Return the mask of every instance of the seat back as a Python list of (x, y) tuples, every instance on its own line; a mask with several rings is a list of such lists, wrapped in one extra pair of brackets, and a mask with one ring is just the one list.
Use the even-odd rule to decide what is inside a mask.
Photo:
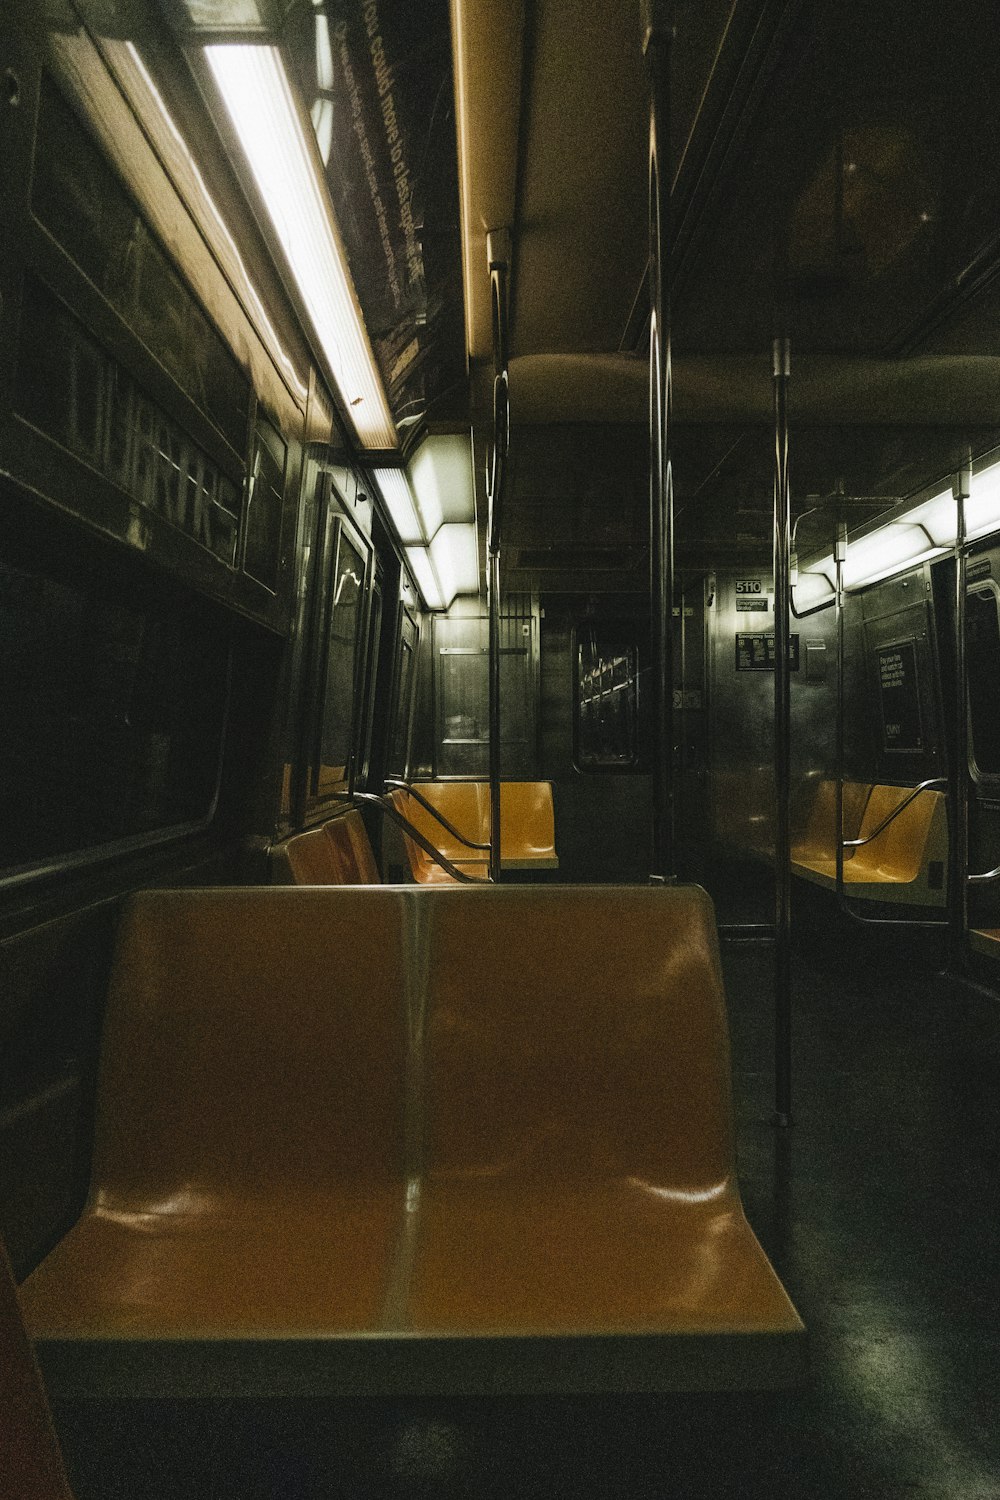
[[(488, 802), (488, 787), (480, 781), (430, 782), (417, 784), (416, 790), (462, 834), (475, 843), (486, 842), (489, 837)], [(407, 797), (404, 812), (409, 820), (430, 842), (450, 859), (459, 860), (482, 857), (482, 852), (471, 849), (453, 836), (412, 797)]]
[[(465, 836), (479, 844), (489, 838), (488, 804), (488, 788), (479, 782), (418, 783), (416, 790)], [(450, 861), (468, 869), (470, 874), (476, 875), (485, 870), (488, 856), (486, 851), (471, 848), (449, 833), (442, 824), (406, 791), (398, 790), (393, 793), (393, 805), (422, 835)], [(420, 884), (453, 883), (453, 879), (403, 830), (402, 837), (411, 876)]]
[(718, 1196), (734, 1182), (728, 1031), (711, 901), (698, 887), (498, 887), (420, 893), (432, 902), (425, 1056), (427, 1083), (427, 1169), (432, 1175), (489, 1177), (632, 1178), (666, 1193)]
[(105, 1018), (90, 1204), (130, 1212), (198, 1212), (208, 1205), (287, 1198), (347, 1178), (384, 1180), (402, 1175), (405, 1024), (404, 898), (385, 890), (238, 889), (153, 891), (131, 897), (123, 916)]
[(13, 1500), (73, 1500), (52, 1423), (42, 1382), (21, 1317), (16, 1288), (5, 1248), (0, 1240), (0, 1479), (3, 1494)]
[[(872, 880), (885, 879), (907, 884), (917, 879), (926, 862), (928, 841), (935, 814), (943, 801), (942, 793), (934, 791), (921, 792), (871, 843), (858, 849), (854, 867), (855, 871), (872, 870)], [(861, 837), (869, 836), (884, 818), (910, 795), (913, 788), (878, 785), (872, 787), (861, 828)]]
[[(501, 825), (501, 849), (503, 859), (508, 865), (550, 863), (556, 863), (554, 814), (551, 782), (545, 781), (502, 782), (500, 787)], [(489, 789), (487, 785), (486, 790), (487, 821), (489, 813)]]
[(270, 850), (270, 858), (275, 884), (324, 885), (339, 883), (337, 879), (340, 868), (334, 846), (322, 826), (295, 835)]
[(380, 883), (379, 871), (363, 820), (357, 809), (351, 809), (344, 814), (326, 823), (322, 829), (332, 845), (335, 876), (333, 883), (347, 885), (372, 885)]
[[(835, 780), (823, 779), (816, 783), (809, 807), (804, 829), (793, 850), (793, 857), (799, 860), (813, 857), (835, 859), (837, 828), (836, 814), (837, 784)], [(845, 782), (843, 788), (843, 838), (848, 839), (857, 837), (871, 789), (866, 783)], [(844, 850), (845, 859), (852, 858), (853, 850)]]

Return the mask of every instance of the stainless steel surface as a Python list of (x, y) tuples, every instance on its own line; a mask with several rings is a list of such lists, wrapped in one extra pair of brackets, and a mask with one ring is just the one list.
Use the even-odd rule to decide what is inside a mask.
[(954, 752), (951, 770), (949, 845), (951, 864), (949, 891), (950, 944), (952, 961), (960, 965), (964, 960), (968, 918), (969, 813), (969, 746), (966, 620), (967, 610), (967, 537), (965, 504), (971, 493), (971, 456), (955, 476), (953, 490), (956, 508), (954, 623), (955, 647), (955, 688)]
[(790, 497), (788, 459), (788, 385), (790, 377), (790, 342), (786, 337), (774, 340), (773, 355), (775, 442), (773, 570), (775, 647), (774, 676), (775, 817), (775, 1123), (783, 1127), (791, 1124), (791, 924), (790, 805), (791, 748), (790, 677)]
[(501, 877), (500, 782), (500, 554), (509, 429), (508, 374), (509, 346), (508, 305), (509, 237), (498, 232), (488, 235), (487, 250), (492, 292), (494, 381), (492, 446), (488, 480), (488, 566), (489, 652), (489, 775), (491, 799), (489, 868), (491, 881), (499, 882)]
[(674, 517), (671, 453), (671, 382), (669, 269), (671, 250), (670, 192), (673, 179), (670, 146), (670, 69), (673, 28), (669, 4), (649, 4), (644, 11), (643, 46), (650, 78), (649, 226), (650, 307), (649, 392), (650, 512), (650, 576), (654, 669), (653, 673), (654, 721), (651, 880), (670, 883), (675, 877), (673, 749), (674, 745), (673, 692)]
[(843, 796), (845, 735), (844, 728), (845, 642), (844, 619), (844, 566), (847, 548), (847, 523), (841, 523), (838, 527), (835, 555), (836, 576), (835, 583), (835, 600), (837, 644), (836, 755), (836, 825), (837, 835), (835, 845), (836, 867), (836, 888), (838, 904), (843, 904), (844, 870), (843, 824), (844, 802)]

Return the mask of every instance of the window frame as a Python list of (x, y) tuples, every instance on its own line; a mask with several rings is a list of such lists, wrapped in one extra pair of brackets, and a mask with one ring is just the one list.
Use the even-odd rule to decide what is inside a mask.
[[(639, 631), (634, 622), (623, 620), (580, 621), (575, 624), (572, 633), (571, 657), (573, 713), (573, 732), (572, 759), (574, 770), (580, 775), (638, 774), (641, 762), (640, 704), (641, 653)], [(584, 633), (591, 630), (606, 642), (614, 638), (633, 657), (634, 667), (624, 686), (632, 688), (630, 696), (631, 754), (629, 759), (605, 764), (584, 762), (581, 745), (583, 727), (581, 711), (583, 705), (581, 699), (580, 654)]]

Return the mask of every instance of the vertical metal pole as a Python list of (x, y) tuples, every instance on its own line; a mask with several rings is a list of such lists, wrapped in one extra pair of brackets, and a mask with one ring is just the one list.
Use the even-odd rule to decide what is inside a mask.
[(671, 451), (671, 379), (669, 282), (671, 165), (670, 152), (670, 69), (673, 34), (673, 7), (669, 0), (643, 0), (643, 49), (649, 70), (651, 91), (649, 171), (650, 358), (649, 448), (650, 468), (650, 578), (654, 670), (652, 676), (654, 706), (653, 815), (650, 881), (670, 884), (675, 878), (674, 862), (673, 667), (674, 528)]
[(847, 525), (840, 522), (834, 551), (836, 599), (835, 597), (837, 653), (835, 761), (836, 779), (836, 837), (835, 850), (836, 872), (836, 889), (838, 904), (842, 901), (844, 880), (844, 839), (843, 794), (845, 771), (845, 634), (844, 603), (844, 564), (846, 560), (847, 540)]
[(966, 934), (968, 929), (968, 763), (969, 757), (966, 619), (967, 609), (966, 503), (971, 493), (971, 459), (955, 476), (953, 487), (956, 511), (954, 630), (955, 634), (955, 749), (950, 788), (950, 816), (949, 943), (952, 962), (960, 967), (964, 963)]
[(789, 485), (787, 391), (790, 374), (790, 342), (783, 338), (774, 340), (773, 359), (775, 435), (774, 511), (774, 544), (773, 548), (775, 649), (774, 682), (775, 792), (776, 808), (775, 841), (775, 1125), (791, 1125), (791, 882), (789, 804), (790, 778), (790, 644), (789, 621), (790, 599), (790, 489)]
[(500, 558), (498, 549), (489, 551), (488, 599), (489, 616), (489, 765), (490, 809), (490, 841), (489, 872), (491, 881), (499, 883), (501, 876), (501, 829), (500, 808), (501, 786), (500, 739)]
[(509, 231), (497, 230), (487, 235), (487, 258), (491, 284), (494, 372), (493, 411), (493, 442), (487, 481), (489, 510), (488, 523), (489, 699), (490, 879), (498, 884), (501, 877), (500, 661), (500, 557), (507, 454), (509, 441), (508, 310), (508, 277), (511, 249)]

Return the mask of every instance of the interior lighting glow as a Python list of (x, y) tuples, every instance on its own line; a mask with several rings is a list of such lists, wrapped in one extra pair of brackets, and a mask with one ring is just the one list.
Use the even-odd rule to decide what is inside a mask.
[(832, 556), (809, 571), (800, 572), (794, 595), (795, 608), (801, 612), (829, 602), (835, 597), (835, 585), (823, 570), (826, 563), (832, 569), (833, 563)]
[(413, 544), (426, 545), (441, 526), (443, 518), (439, 495), (425, 485), (420, 487), (410, 480), (404, 471), (397, 469), (376, 469), (374, 473), (401, 541), (406, 545)]
[(324, 185), (278, 49), (272, 46), (241, 44), (211, 45), (204, 52), (315, 332), (361, 443), (370, 447), (396, 448), (398, 437), (377, 370)]
[(933, 544), (922, 526), (906, 522), (893, 522), (848, 547), (844, 570), (845, 586), (851, 588), (883, 578), (894, 572), (940, 554), (946, 549)]
[(441, 584), (442, 594), (449, 605), (457, 594), (473, 594), (478, 592), (478, 540), (475, 526), (470, 523), (451, 523), (442, 525), (431, 541), (430, 550), (436, 573)]
[(411, 482), (430, 537), (442, 522), (472, 521), (475, 517), (475, 488), (471, 439), (468, 434), (432, 434), (427, 436), (410, 461)]
[(440, 583), (433, 567), (429, 550), (418, 545), (405, 548), (408, 562), (418, 587), (428, 608), (434, 610), (440, 610), (446, 607)]
[(421, 525), (409, 484), (403, 471), (399, 469), (377, 469), (373, 472), (397, 534), (404, 546), (424, 545), (428, 539)]
[(425, 601), (430, 609), (447, 609), (458, 594), (477, 594), (479, 589), (478, 542), (476, 527), (471, 523), (447, 523), (440, 527), (428, 547), (406, 546), (406, 555)]
[[(968, 539), (973, 539), (1000, 528), (1000, 464), (995, 464), (973, 475), (971, 483), (971, 494), (965, 505), (966, 534)], [(907, 518), (924, 526), (936, 545), (943, 547), (954, 546), (957, 524), (957, 504), (952, 493), (949, 489), (939, 494), (915, 509)]]
[[(286, 352), (242, 258), (237, 243), (210, 193), (194, 156), (168, 110), (135, 44), (106, 40), (101, 49), (118, 82), (145, 127), (168, 172), (229, 279), (239, 300), (287, 383), (302, 404), (307, 399), (307, 388), (290, 356)], [(69, 38), (53, 37), (53, 45), (61, 52), (71, 43)]]

